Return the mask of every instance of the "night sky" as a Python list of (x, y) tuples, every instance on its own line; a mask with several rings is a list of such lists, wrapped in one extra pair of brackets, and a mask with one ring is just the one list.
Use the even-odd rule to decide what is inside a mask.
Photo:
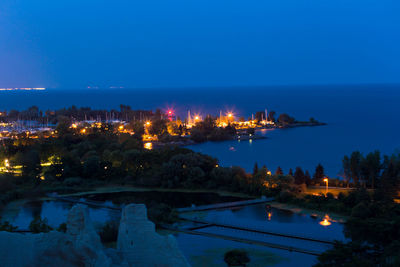
[(0, 0), (0, 87), (28, 87), (83, 88), (88, 86), (157, 87), (237, 86), (327, 84), (376, 83), (400, 83), (400, 1), (394, 0), (184, 0)]

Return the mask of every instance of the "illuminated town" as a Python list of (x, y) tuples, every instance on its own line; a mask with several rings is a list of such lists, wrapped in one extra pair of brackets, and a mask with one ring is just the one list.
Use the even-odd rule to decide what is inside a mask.
[[(298, 122), (285, 114), (283, 115), (293, 121), (283, 121), (280, 116), (277, 121), (274, 117), (275, 112), (268, 114), (267, 110), (253, 114), (247, 120), (233, 111), (219, 112), (219, 116), (206, 115), (198, 113), (193, 113), (189, 110), (186, 117), (182, 120), (173, 109), (168, 109), (162, 113), (159, 109), (156, 113), (148, 112), (138, 119), (128, 120), (120, 120), (107, 113), (103, 116), (96, 116), (96, 119), (87, 119), (86, 114), (84, 120), (78, 120), (71, 116), (68, 120), (71, 121), (69, 128), (76, 133), (86, 135), (91, 133), (96, 130), (111, 131), (115, 133), (134, 135), (137, 124), (142, 124), (144, 131), (142, 137), (145, 148), (152, 150), (154, 142), (158, 143), (160, 137), (164, 132), (154, 132), (153, 128), (155, 123), (160, 127), (165, 128), (167, 134), (172, 137), (179, 138), (174, 141), (182, 142), (188, 142), (192, 132), (205, 124), (211, 124), (208, 126), (218, 129), (235, 131), (230, 136), (220, 137), (220, 140), (225, 139), (249, 140), (263, 138), (256, 134), (255, 130), (264, 129), (270, 129), (294, 126), (306, 126), (323, 124), (316, 121), (304, 122)], [(56, 128), (56, 124), (51, 124), (43, 118), (39, 121), (27, 120), (22, 120), (12, 121), (5, 110), (0, 113), (0, 131), (0, 139), (43, 138), (55, 137), (58, 133)], [(46, 114), (55, 114), (56, 112), (47, 110)]]

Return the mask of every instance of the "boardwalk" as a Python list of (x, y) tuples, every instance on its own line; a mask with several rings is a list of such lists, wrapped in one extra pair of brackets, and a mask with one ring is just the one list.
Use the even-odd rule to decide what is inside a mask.
[(257, 240), (253, 240), (245, 238), (236, 237), (211, 233), (201, 232), (189, 230), (179, 229), (174, 228), (170, 227), (163, 227), (165, 228), (172, 231), (188, 234), (193, 235), (206, 236), (204, 237), (216, 238), (233, 241), (243, 243), (268, 247), (278, 249), (286, 250), (292, 252), (296, 252), (315, 256), (319, 256), (321, 253), (319, 252), (306, 249), (289, 246), (278, 244), (262, 241)]
[(179, 208), (175, 210), (180, 213), (202, 211), (220, 209), (236, 207), (253, 205), (265, 203), (270, 202), (274, 200), (274, 198), (261, 198), (259, 199), (255, 199), (242, 201), (230, 202), (220, 203), (208, 205), (196, 206), (184, 208)]
[(180, 219), (188, 221), (195, 223), (201, 224), (203, 225), (188, 228), (187, 230), (191, 231), (192, 230), (204, 229), (205, 228), (214, 226), (218, 227), (225, 228), (242, 231), (255, 233), (262, 234), (277, 236), (282, 237), (294, 239), (298, 239), (308, 241), (327, 244), (334, 244), (334, 241), (329, 240), (325, 240), (314, 238), (301, 236), (290, 234), (272, 232), (264, 230), (254, 229), (232, 225), (222, 224), (211, 222), (196, 220), (185, 218), (180, 217)]

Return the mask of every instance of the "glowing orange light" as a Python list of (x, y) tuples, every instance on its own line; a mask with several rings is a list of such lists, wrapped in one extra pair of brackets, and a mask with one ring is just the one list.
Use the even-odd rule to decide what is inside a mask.
[(77, 124), (73, 123), (75, 124), (72, 124), (72, 128), (75, 128), (73, 129), (77, 128)]
[(146, 126), (150, 126), (151, 124), (150, 120), (149, 122), (148, 120), (146, 123)]
[(270, 222), (272, 215), (272, 213), (270, 212), (268, 212), (267, 216), (268, 214), (268, 219)]
[(327, 183), (328, 182), (328, 178), (326, 178), (324, 179), (322, 180)]
[(144, 144), (144, 148), (150, 150), (153, 148), (152, 143), (150, 142), (148, 142)]
[(82, 129), (81, 132), (81, 133), (85, 134), (83, 133), (86, 133), (86, 129)]
[(195, 120), (199, 120), (199, 116), (195, 116)]
[(121, 124), (119, 127), (119, 130), (123, 130), (124, 128), (123, 124), (122, 126)]
[(232, 113), (228, 113), (228, 117), (230, 118), (234, 115)]
[(331, 220), (329, 216), (327, 215), (325, 215), (324, 219), (320, 222), (318, 223), (323, 226), (327, 226), (331, 225), (330, 219)]

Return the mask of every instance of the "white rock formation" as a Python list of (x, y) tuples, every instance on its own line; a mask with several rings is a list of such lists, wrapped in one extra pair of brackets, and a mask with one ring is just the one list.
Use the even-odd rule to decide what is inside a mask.
[(129, 266), (148, 267), (152, 266), (163, 267), (179, 267), (190, 266), (185, 258), (179, 249), (175, 239), (172, 235), (164, 236), (160, 235), (155, 232), (155, 225), (147, 219), (147, 211), (145, 205), (141, 204), (132, 204), (125, 207), (123, 211), (119, 228), (117, 247), (117, 249), (122, 255), (123, 259), (127, 262)]
[(0, 232), (0, 267), (73, 267), (77, 266), (98, 267), (127, 267), (140, 266), (147, 267), (190, 266), (180, 251), (173, 236), (162, 236), (157, 234), (153, 223), (147, 220), (146, 206), (133, 204), (127, 206), (123, 211), (119, 230), (117, 250), (104, 250), (99, 237), (94, 228), (89, 216), (87, 207), (82, 205), (75, 205), (68, 214), (67, 227), (67, 232), (63, 233), (55, 231), (37, 234), (27, 234)]
[(105, 254), (99, 237), (93, 228), (92, 223), (89, 217), (87, 207), (80, 205), (75, 205), (68, 214), (67, 233), (63, 233), (54, 231), (48, 233), (32, 234), (24, 234), (4, 232), (0, 232), (0, 258), (1, 266), (11, 266), (20, 267), (28, 266), (37, 267), (42, 266), (57, 267), (82, 266), (105, 267), (111, 266), (111, 261)]

